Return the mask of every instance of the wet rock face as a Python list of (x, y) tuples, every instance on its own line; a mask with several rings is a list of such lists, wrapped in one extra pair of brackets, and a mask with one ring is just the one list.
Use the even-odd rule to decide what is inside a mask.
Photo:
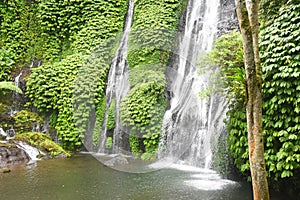
[(234, 0), (221, 0), (220, 12), (220, 16), (219, 18), (220, 20), (218, 24), (218, 30), (217, 37), (221, 37), (220, 36), (229, 32), (233, 30), (235, 30), (239, 28), (238, 21), (235, 9), (235, 5)]
[(18, 148), (14, 145), (7, 145), (9, 144), (4, 145), (0, 143), (0, 168), (2, 168), (11, 165), (24, 162), (28, 162), (30, 159), (28, 155), (26, 154), (24, 150)]

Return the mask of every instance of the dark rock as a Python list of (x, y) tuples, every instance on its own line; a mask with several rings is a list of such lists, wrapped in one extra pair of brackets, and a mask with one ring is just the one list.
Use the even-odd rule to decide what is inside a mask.
[(30, 159), (28, 155), (26, 154), (24, 150), (17, 148), (17, 146), (13, 144), (5, 144), (5, 146), (2, 144), (0, 147), (0, 168), (15, 164), (24, 162), (28, 162)]
[(234, 0), (221, 0), (220, 13), (220, 20), (218, 24), (218, 30), (217, 37), (221, 37), (220, 36), (229, 32), (233, 30), (237, 30), (239, 28), (238, 21), (235, 9), (235, 5)]

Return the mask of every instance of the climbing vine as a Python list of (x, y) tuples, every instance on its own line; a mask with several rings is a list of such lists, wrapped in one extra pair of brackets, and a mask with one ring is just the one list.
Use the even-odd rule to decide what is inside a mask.
[(136, 155), (142, 153), (146, 154), (141, 158), (150, 159), (155, 156), (154, 152), (157, 150), (163, 116), (166, 108), (166, 101), (164, 96), (165, 90), (165, 86), (164, 69), (171, 54), (175, 39), (180, 16), (184, 6), (183, 2), (178, 0), (160, 0), (156, 1), (146, 0), (136, 0), (135, 4), (134, 23), (131, 30), (129, 38), (129, 47), (127, 59), (130, 69), (130, 82), (131, 90), (121, 103), (121, 120), (124, 125), (131, 127), (130, 140), (131, 151)]
[[(164, 97), (165, 87), (165, 80), (162, 72), (160, 67), (156, 68), (150, 64), (149, 66), (145, 67), (136, 68), (132, 69), (131, 74), (130, 82), (133, 83), (133, 88), (123, 100), (121, 104), (121, 119), (123, 124), (131, 127), (131, 133), (130, 139), (132, 151), (135, 153), (140, 153), (144, 148), (147, 153), (155, 152), (158, 146), (160, 131), (162, 123), (162, 119), (166, 108), (166, 101)], [(155, 77), (157, 78), (150, 81), (146, 79), (151, 77)], [(148, 76), (144, 76), (145, 73)]]
[(300, 97), (299, 99), (300, 83), (299, 79), (300, 75), (300, 20), (299, 16), (300, 12), (300, 4), (289, 1), (279, 9), (278, 15), (275, 15), (273, 23), (267, 26), (263, 27), (261, 34), (261, 55), (263, 71), (264, 85), (263, 83), (264, 102), (263, 106), (266, 144), (266, 162), (270, 173), (274, 175), (276, 179), (280, 177), (282, 178), (289, 177), (293, 175), (294, 170), (300, 169), (300, 145), (299, 141), (300, 137)]
[[(299, 53), (300, 49), (299, 42), (299, 17), (300, 7), (292, 1), (289, 1), (280, 7), (277, 14), (273, 16), (273, 23), (263, 23), (260, 40), (260, 49), (263, 72), (263, 115), (265, 154), (268, 175), (276, 180), (288, 177), (293, 176), (294, 172), (300, 168), (300, 155), (299, 134), (300, 130), (299, 121), (300, 106), (298, 92), (300, 89), (299, 85), (300, 67), (300, 58)], [(236, 96), (229, 106), (227, 126), (229, 133), (229, 148), (235, 160), (236, 166), (243, 172), (248, 173), (249, 171), (246, 119), (244, 104), (246, 99), (238, 86), (228, 90)], [(222, 66), (227, 65), (228, 60), (234, 64), (232, 57), (237, 53), (233, 49), (230, 53), (226, 49), (236, 48), (237, 44), (228, 40), (229, 47), (225, 49), (219, 47), (213, 50), (219, 52), (218, 57), (213, 58)], [(231, 79), (238, 75), (237, 71), (234, 73), (230, 73), (227, 79), (232, 83), (228, 86), (234, 86), (239, 79)], [(229, 70), (225, 68), (227, 72), (235, 72)], [(244, 82), (240, 82), (241, 87)], [(215, 42), (217, 47), (218, 41)]]
[(105, 1), (101, 0), (91, 1), (64, 1), (44, 1), (39, 4), (38, 14), (38, 18), (41, 25), (41, 40), (45, 42), (39, 46), (43, 54), (42, 58), (48, 62), (41, 67), (32, 69), (32, 73), (28, 80), (27, 87), (27, 96), (31, 99), (32, 105), (38, 108), (40, 112), (53, 113), (51, 119), (55, 119), (51, 123), (55, 128), (60, 140), (66, 148), (72, 149), (76, 149), (82, 145), (86, 133), (92, 134), (97, 130), (99, 135), (101, 127), (101, 118), (103, 118), (103, 103), (105, 81), (109, 67), (109, 63), (118, 40), (118, 34), (122, 29), (124, 18), (127, 8), (127, 0), (111, 1)]

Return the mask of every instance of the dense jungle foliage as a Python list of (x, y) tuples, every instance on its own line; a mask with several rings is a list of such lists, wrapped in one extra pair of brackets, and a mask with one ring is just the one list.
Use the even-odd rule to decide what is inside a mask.
[[(127, 11), (128, 4), (127, 0), (109, 1), (100, 0), (92, 1), (88, 0), (60, 1), (38, 1), (19, 0), (17, 1), (2, 1), (1, 6), (0, 21), (1, 29), (0, 54), (1, 64), (0, 81), (12, 80), (23, 69), (31, 65), (30, 74), (23, 78), (27, 80), (26, 95), (29, 100), (25, 107), (28, 111), (37, 109), (40, 116), (49, 119), (51, 130), (54, 130), (64, 148), (75, 150), (81, 148), (86, 139), (86, 134), (93, 135), (93, 144), (96, 149), (99, 141), (105, 109), (105, 86), (111, 61), (119, 44)], [(178, 0), (162, 0), (158, 1), (138, 0), (135, 4), (134, 22), (130, 35), (128, 58), (128, 62), (130, 69), (130, 80), (131, 90), (121, 105), (121, 117), (123, 124), (131, 127), (130, 142), (132, 151), (141, 153), (146, 152), (152, 155), (157, 150), (161, 123), (166, 104), (164, 96), (165, 79), (163, 74), (167, 63), (176, 34), (179, 19), (185, 4)], [(107, 130), (113, 130), (115, 125), (115, 109), (113, 105), (109, 111)], [(38, 66), (35, 61), (42, 61), (42, 65)]]
[[(299, 94), (300, 86), (299, 78), (300, 74), (300, 36), (300, 5), (295, 1), (262, 1), (260, 17), (261, 17), (260, 50), (261, 62), (263, 70), (263, 120), (265, 152), (265, 156), (268, 174), (271, 180), (277, 180), (298, 175), (300, 168), (300, 128), (299, 123), (300, 103), (299, 105), (300, 98)], [(217, 39), (215, 43), (214, 48), (208, 55), (217, 65), (221, 67), (221, 79), (225, 88), (225, 93), (229, 102), (229, 109), (227, 113), (228, 119), (226, 122), (229, 133), (229, 149), (239, 170), (249, 176), (248, 144), (247, 135), (247, 127), (245, 106), (247, 98), (246, 96), (245, 75), (244, 69), (241, 37), (239, 33), (234, 31)], [(294, 178), (294, 188), (297, 183)]]

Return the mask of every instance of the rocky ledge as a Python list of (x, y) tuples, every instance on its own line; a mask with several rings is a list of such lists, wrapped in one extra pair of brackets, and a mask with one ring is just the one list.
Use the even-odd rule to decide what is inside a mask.
[(0, 172), (7, 172), (11, 171), (7, 167), (11, 165), (22, 163), (27, 163), (30, 159), (27, 153), (23, 150), (19, 148), (18, 148), (16, 144), (5, 142), (1, 142), (0, 140)]

